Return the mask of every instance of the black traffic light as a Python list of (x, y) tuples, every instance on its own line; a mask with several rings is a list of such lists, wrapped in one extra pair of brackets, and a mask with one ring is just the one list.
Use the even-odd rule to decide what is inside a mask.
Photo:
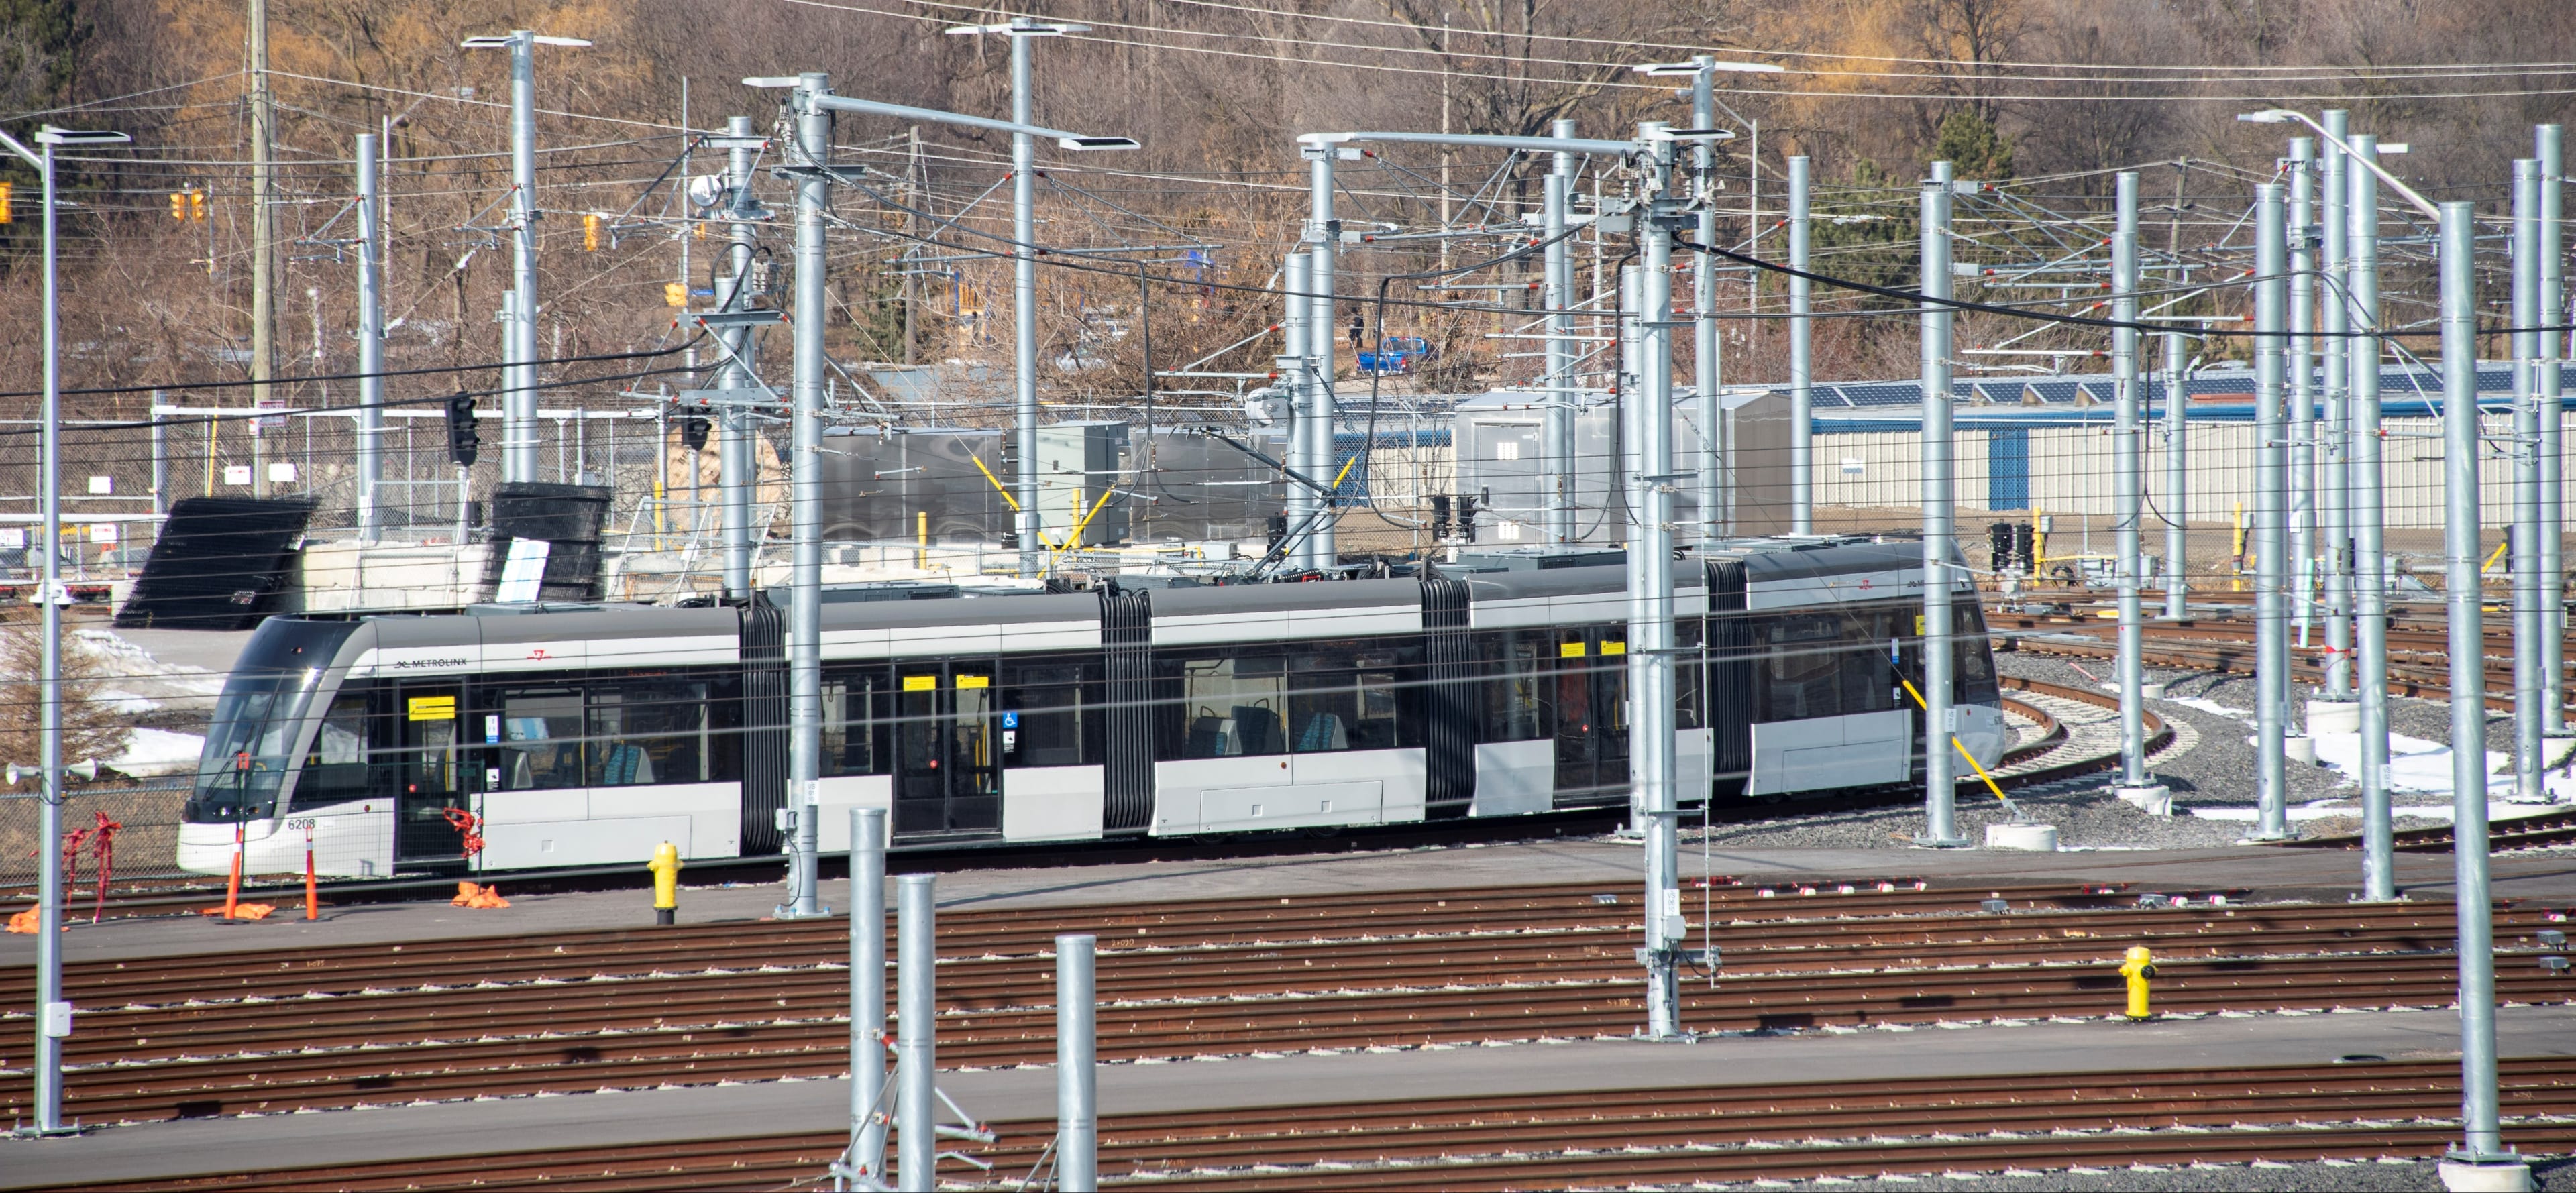
[(709, 439), (711, 430), (709, 420), (698, 417), (686, 417), (681, 420), (679, 427), (679, 437), (684, 447), (691, 452), (702, 452)]
[(479, 441), (473, 398), (461, 393), (448, 400), (446, 415), (451, 459), (458, 465), (468, 467), (474, 464), (479, 453)]

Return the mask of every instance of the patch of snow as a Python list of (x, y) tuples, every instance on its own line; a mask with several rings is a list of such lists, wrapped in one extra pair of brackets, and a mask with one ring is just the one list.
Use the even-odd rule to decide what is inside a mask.
[(102, 761), (102, 766), (133, 777), (146, 777), (190, 773), (195, 769), (205, 744), (205, 736), (145, 727), (131, 728), (125, 752), (116, 759)]

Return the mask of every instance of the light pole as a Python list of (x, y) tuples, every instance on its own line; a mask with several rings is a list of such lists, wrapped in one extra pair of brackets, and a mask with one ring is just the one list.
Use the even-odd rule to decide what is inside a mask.
[[(833, 112), (890, 116), (917, 123), (943, 123), (1055, 138), (1068, 150), (1135, 149), (1131, 139), (1087, 137), (1040, 127), (830, 94), (828, 75), (819, 73), (747, 78), (746, 87), (795, 89), (789, 104), (796, 121), (796, 158), (789, 171), (798, 181), (791, 395), (793, 419), (790, 479), (792, 540), (791, 606), (786, 638), (790, 683), (790, 800), (794, 823), (787, 916), (829, 914), (818, 902), (819, 816), (816, 789), (821, 767), (820, 574), (821, 487), (818, 468), (827, 365), (824, 337), (828, 268), (825, 239), (832, 181), (838, 176), (828, 160)], [(1033, 452), (1022, 450), (1023, 476), (1033, 464)], [(1023, 238), (1014, 249), (1023, 256), (1035, 246)], [(1021, 502), (1024, 519), (1034, 502), (1025, 496)], [(1034, 420), (1022, 424), (1027, 435), (1034, 436)]]
[(536, 221), (541, 217), (535, 201), (534, 47), (540, 44), (571, 48), (589, 47), (592, 43), (584, 39), (536, 34), (529, 30), (515, 30), (505, 35), (467, 37), (459, 46), (468, 49), (507, 49), (511, 56), (513, 287), (515, 302), (505, 310), (509, 324), (504, 337), (508, 377), (504, 395), (502, 480), (521, 482), (537, 480), (539, 468), (537, 401), (537, 334)]
[(1044, 519), (1039, 508), (1037, 460), (1038, 409), (1035, 379), (1037, 357), (1034, 195), (1034, 133), (1027, 128), (1034, 119), (1030, 48), (1034, 39), (1088, 31), (1086, 25), (1037, 22), (1024, 17), (1006, 23), (956, 26), (944, 31), (951, 35), (998, 35), (1008, 38), (1012, 89), (1012, 121), (1021, 127), (1012, 134), (1013, 231), (1015, 350), (1015, 476), (1021, 577), (1036, 578), (1044, 560), (1038, 533)]
[(42, 151), (32, 151), (15, 137), (0, 131), (0, 142), (39, 171), (43, 194), (43, 271), (42, 294), (43, 388), (40, 435), (39, 492), (42, 512), (41, 657), (39, 682), (40, 806), (38, 957), (36, 988), (35, 1122), (29, 1134), (62, 1134), (62, 1043), (72, 1032), (73, 1007), (62, 998), (61, 926), (64, 891), (59, 855), (62, 826), (62, 606), (68, 602), (60, 583), (60, 342), (56, 148), (128, 143), (131, 138), (121, 132), (64, 130), (46, 124), (34, 136)]

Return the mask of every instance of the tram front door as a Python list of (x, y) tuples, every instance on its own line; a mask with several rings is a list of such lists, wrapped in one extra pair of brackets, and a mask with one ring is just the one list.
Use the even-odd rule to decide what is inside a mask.
[(983, 836), (999, 832), (1001, 805), (1000, 739), (992, 667), (985, 663), (927, 662), (896, 667), (896, 739), (893, 809), (894, 831), (898, 836)]

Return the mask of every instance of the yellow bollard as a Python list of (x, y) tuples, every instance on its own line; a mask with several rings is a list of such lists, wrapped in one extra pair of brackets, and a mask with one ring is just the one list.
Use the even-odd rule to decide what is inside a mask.
[(2151, 951), (2145, 946), (2132, 946), (2127, 951), (2119, 972), (2126, 981), (2127, 998), (2126, 1017), (2133, 1022), (2142, 1022), (2155, 1018), (2150, 1006), (2150, 980), (2157, 976)]
[(666, 841), (658, 846), (648, 868), (654, 875), (654, 897), (655, 919), (657, 926), (667, 926), (675, 924), (677, 875), (682, 865), (676, 846)]

